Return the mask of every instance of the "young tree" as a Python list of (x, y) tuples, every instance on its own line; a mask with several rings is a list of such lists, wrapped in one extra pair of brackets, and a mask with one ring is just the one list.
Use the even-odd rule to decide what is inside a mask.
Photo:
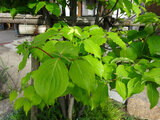
[[(15, 102), (14, 106), (16, 110), (23, 107), (26, 115), (33, 105), (43, 109), (45, 105), (53, 105), (58, 98), (61, 103), (62, 113), (64, 118), (72, 119), (72, 112), (74, 101), (81, 102), (85, 105), (90, 105), (93, 109), (100, 105), (103, 106), (108, 98), (108, 86), (109, 84), (112, 90), (114, 87), (124, 100), (130, 97), (134, 94), (138, 94), (144, 90), (145, 86), (147, 86), (147, 94), (152, 108), (158, 103), (159, 95), (157, 89), (160, 84), (160, 58), (159, 60), (160, 51), (159, 47), (160, 43), (160, 37), (157, 33), (157, 29), (159, 29), (159, 18), (156, 14), (147, 12), (143, 15), (140, 15), (141, 11), (139, 7), (140, 3), (151, 4), (146, 0), (135, 0), (132, 2), (129, 0), (99, 0), (96, 19), (95, 23), (99, 25), (99, 24), (103, 19), (109, 23), (108, 15), (119, 8), (121, 13), (125, 13), (130, 17), (134, 12), (137, 16), (135, 23), (145, 24), (145, 28), (139, 31), (133, 30), (124, 32), (122, 31), (114, 31), (108, 32), (96, 25), (91, 26), (87, 26), (82, 29), (76, 26), (76, 2), (73, 0), (68, 1), (64, 0), (51, 1), (43, 0), (45, 1), (37, 0), (21, 0), (21, 2), (18, 0), (0, 0), (1, 7), (1, 11), (5, 12), (10, 11), (13, 18), (16, 13), (25, 13), (27, 12), (33, 14), (41, 13), (45, 15), (48, 27), (53, 25), (51, 22), (53, 18), (51, 13), (60, 20), (61, 11), (58, 5), (62, 5), (64, 12), (65, 10), (66, 5), (70, 6), (72, 18), (72, 27), (61, 21), (55, 24), (49, 29), (46, 32), (36, 36), (32, 42), (27, 41), (17, 47), (18, 51), (18, 54), (23, 54), (23, 59), (19, 66), (19, 70), (21, 70), (25, 67), (27, 59), (30, 54), (41, 63), (40, 67), (35, 71), (28, 73), (21, 81), (22, 91), (18, 91), (20, 95), (24, 91), (24, 96), (17, 99)], [(12, 101), (17, 98), (17, 91), (13, 91), (10, 95), (10, 100)], [(103, 14), (101, 19), (99, 19), (100, 10), (100, 6), (104, 6)], [(31, 77), (34, 83), (32, 85), (28, 84)], [(109, 47), (107, 47), (103, 44), (107, 44)], [(107, 52), (107, 56), (103, 54)]]

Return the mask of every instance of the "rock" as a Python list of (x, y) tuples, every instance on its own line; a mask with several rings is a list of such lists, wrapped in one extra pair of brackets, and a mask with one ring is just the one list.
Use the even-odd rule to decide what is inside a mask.
[(127, 110), (129, 114), (142, 119), (155, 120), (160, 120), (160, 103), (159, 101), (158, 105), (151, 109), (150, 110), (150, 105), (149, 101), (147, 97), (147, 90), (145, 89), (142, 93), (135, 95), (131, 98), (130, 97), (127, 101)]
[(10, 104), (9, 99), (5, 99), (1, 101), (0, 102), (0, 119), (2, 119), (5, 115), (13, 110), (13, 106), (14, 105)]

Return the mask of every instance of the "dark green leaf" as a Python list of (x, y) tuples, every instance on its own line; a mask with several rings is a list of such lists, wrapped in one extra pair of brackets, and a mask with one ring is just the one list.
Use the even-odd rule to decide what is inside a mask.
[(60, 12), (60, 7), (55, 3), (49, 3), (46, 5), (46, 9), (50, 12), (58, 17), (60, 16), (61, 10)]

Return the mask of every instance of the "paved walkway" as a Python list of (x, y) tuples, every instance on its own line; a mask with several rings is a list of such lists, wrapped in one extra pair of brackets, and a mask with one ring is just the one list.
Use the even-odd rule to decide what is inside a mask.
[(3, 30), (5, 31), (0, 31), (0, 45), (6, 43), (13, 42), (11, 41), (16, 40), (20, 38), (16, 37), (16, 34), (14, 30)]

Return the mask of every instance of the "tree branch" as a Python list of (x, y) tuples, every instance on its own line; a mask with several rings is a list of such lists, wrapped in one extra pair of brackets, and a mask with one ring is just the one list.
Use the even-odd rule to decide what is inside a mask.
[(58, 99), (60, 103), (61, 108), (64, 119), (65, 118), (67, 117), (66, 106), (65, 98), (63, 97), (59, 97)]
[(46, 54), (53, 59), (55, 58), (49, 54), (49, 53), (38, 47), (33, 47), (36, 48), (40, 50)]
[(117, 5), (119, 1), (120, 0), (116, 0), (116, 2), (112, 9), (105, 15), (104, 15), (98, 23), (98, 24), (105, 18), (114, 10)]
[(69, 100), (68, 113), (68, 119), (71, 120), (72, 120), (72, 114), (74, 103), (74, 97), (72, 95)]

